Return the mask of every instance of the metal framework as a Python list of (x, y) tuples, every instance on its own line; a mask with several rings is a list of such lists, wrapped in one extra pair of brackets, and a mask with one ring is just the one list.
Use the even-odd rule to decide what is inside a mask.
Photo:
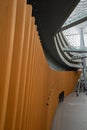
[(87, 0), (80, 0), (79, 4), (77, 6), (68, 18), (64, 24), (63, 27), (67, 25), (71, 24), (82, 19), (83, 19), (87, 18)]
[(83, 59), (83, 58), (87, 58), (87, 55), (85, 55), (79, 54), (81, 55), (76, 55), (72, 57), (72, 60)]
[(63, 48), (63, 51), (66, 52), (70, 52), (83, 53), (87, 53), (87, 48), (83, 47), (85, 48), (80, 49), (82, 48), (75, 49), (77, 48)]
[[(71, 47), (65, 48), (63, 48), (63, 51), (66, 52), (71, 53), (69, 52), (77, 53), (75, 56), (74, 54), (71, 60), (73, 61), (74, 60), (81, 59), (82, 61), (82, 67), (83, 65), (82, 74), (82, 78), (81, 76), (78, 83), (78, 87), (77, 94), (78, 96), (81, 89), (84, 90), (86, 90), (87, 93), (87, 83), (86, 78), (87, 80), (86, 75), (86, 69), (87, 71), (86, 63), (87, 53), (86, 55), (87, 51), (87, 47), (85, 45), (84, 38), (84, 34), (86, 34), (87, 32), (87, 21), (86, 23), (87, 19), (87, 0), (80, 0), (80, 1), (76, 8), (75, 9), (66, 21), (62, 27), (59, 31), (67, 31), (67, 29), (70, 29), (72, 27), (76, 27), (76, 29), (80, 31), (77, 31), (80, 33), (78, 34), (80, 37), (80, 47), (78, 48), (74, 48), (74, 46), (70, 48)], [(85, 33), (84, 31), (85, 28)]]
[(63, 27), (60, 27), (62, 28), (58, 31), (63, 31), (70, 28), (82, 23), (86, 21), (87, 21), (87, 17), (85, 17), (81, 19), (74, 22)]

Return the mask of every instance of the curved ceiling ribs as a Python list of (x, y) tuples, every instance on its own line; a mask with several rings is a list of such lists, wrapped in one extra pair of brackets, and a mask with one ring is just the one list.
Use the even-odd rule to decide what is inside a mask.
[(82, 61), (79, 61), (79, 59), (75, 61), (72, 60), (72, 58), (74, 54), (73, 54), (71, 57), (69, 52), (65, 52), (64, 53), (63, 48), (67, 47), (65, 45), (62, 37), (60, 37), (61, 33), (58, 33), (58, 35), (57, 33), (55, 37), (54, 35), (54, 40), (57, 51), (58, 54), (63, 62), (70, 67), (78, 68), (82, 68), (82, 65), (79, 63), (82, 63)]
[(72, 61), (71, 58), (73, 54), (71, 53), (69, 53), (63, 52), (63, 47), (68, 46), (68, 45), (62, 34), (60, 33), (57, 34), (58, 30), (60, 30), (60, 29), (68, 17), (76, 6), (80, 0), (28, 0), (27, 2), (28, 4), (32, 4), (33, 11), (32, 15), (35, 16), (36, 21), (37, 29), (39, 33), (43, 48), (49, 64), (53, 66), (57, 66), (55, 67), (62, 70), (69, 70), (76, 69), (82, 66), (78, 64), (82, 62), (80, 60), (76, 61)]

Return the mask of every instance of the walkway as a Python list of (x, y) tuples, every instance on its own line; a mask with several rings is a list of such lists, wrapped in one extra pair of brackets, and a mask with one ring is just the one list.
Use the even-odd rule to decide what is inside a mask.
[(73, 93), (71, 94), (63, 100), (65, 101), (61, 103), (58, 106), (55, 116), (52, 128), (51, 130), (87, 130), (87, 95), (84, 94), (86, 93), (80, 93), (80, 94), (77, 98), (76, 93)]

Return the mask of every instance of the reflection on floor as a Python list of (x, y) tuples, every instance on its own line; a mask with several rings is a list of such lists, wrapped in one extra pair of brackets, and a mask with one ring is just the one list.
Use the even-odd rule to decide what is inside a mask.
[(52, 128), (51, 130), (87, 130), (87, 95), (84, 93), (80, 93), (80, 95), (78, 96), (76, 96), (76, 93), (73, 93), (71, 94), (67, 97), (65, 98), (63, 102), (59, 104), (57, 109), (55, 115), (53, 123)]

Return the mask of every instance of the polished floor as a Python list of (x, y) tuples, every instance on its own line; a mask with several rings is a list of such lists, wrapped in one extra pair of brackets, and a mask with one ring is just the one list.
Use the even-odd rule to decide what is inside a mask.
[(59, 103), (58, 107), (56, 111), (53, 123), (52, 128), (51, 130), (87, 130), (87, 95), (84, 93), (80, 93), (79, 97), (78, 95), (77, 97), (75, 92), (74, 92), (71, 94), (67, 97), (66, 97), (62, 103)]

